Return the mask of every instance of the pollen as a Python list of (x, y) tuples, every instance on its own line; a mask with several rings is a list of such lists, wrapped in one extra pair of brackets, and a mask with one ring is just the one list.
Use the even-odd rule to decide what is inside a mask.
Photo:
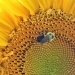
[[(12, 34), (10, 34), (10, 37), (8, 45), (3, 49), (7, 54), (9, 54), (8, 59), (4, 62), (3, 66), (5, 74), (10, 75), (75, 75), (75, 51), (74, 47), (75, 41), (75, 23), (74, 18), (70, 13), (69, 15), (60, 10), (60, 11), (54, 9), (50, 9), (47, 11), (42, 11), (39, 7), (39, 12), (34, 15), (29, 16), (26, 21), (21, 21), (19, 25), (20, 25), (20, 27), (12, 32)], [(55, 39), (51, 42), (46, 42), (45, 44), (41, 44), (36, 41), (38, 36), (42, 35), (47, 29), (50, 32), (55, 33)], [(10, 54), (12, 51), (13, 53), (12, 55)], [(4, 65), (5, 63), (7, 66), (7, 67)]]

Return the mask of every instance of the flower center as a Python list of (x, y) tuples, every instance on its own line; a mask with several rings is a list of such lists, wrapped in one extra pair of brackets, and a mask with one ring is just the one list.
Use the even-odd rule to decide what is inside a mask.
[[(8, 46), (6, 47), (6, 51), (13, 51), (14, 53), (14, 55), (9, 58), (8, 65), (9, 65), (8, 70), (11, 75), (13, 74), (32, 75), (64, 75), (62, 74), (68, 75), (72, 75), (73, 71), (74, 71), (72, 67), (75, 66), (74, 61), (74, 49), (73, 51), (75, 41), (74, 36), (75, 38), (75, 22), (72, 21), (73, 17), (72, 15), (67, 15), (67, 14), (62, 12), (61, 10), (60, 14), (57, 10), (52, 9), (51, 13), (50, 11), (45, 12), (47, 11), (41, 11), (39, 8), (39, 12), (36, 14), (28, 17), (26, 22), (23, 22), (23, 20), (20, 24), (20, 28), (15, 32), (14, 36), (10, 38)], [(55, 39), (51, 42), (47, 42), (43, 44), (37, 42), (37, 37), (44, 33), (46, 30), (50, 32), (55, 33)]]
[(73, 70), (71, 73), (71, 69), (73, 65), (74, 66), (73, 58), (74, 58), (73, 54), (74, 56), (73, 49), (69, 48), (72, 46), (69, 46), (68, 42), (64, 42), (66, 41), (63, 42), (63, 41), (64, 39), (61, 40), (57, 38), (56, 39), (51, 42), (47, 43), (46, 43), (43, 45), (39, 44), (35, 44), (26, 52), (25, 59), (25, 66), (23, 67), (25, 67), (24, 71), (25, 69), (25, 74), (28, 75), (65, 75), (63, 74), (68, 75), (70, 75), (70, 72), (72, 75)]

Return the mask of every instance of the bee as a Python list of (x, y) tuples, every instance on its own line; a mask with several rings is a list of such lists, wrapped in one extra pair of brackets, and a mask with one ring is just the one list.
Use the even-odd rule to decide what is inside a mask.
[(37, 42), (39, 42), (43, 44), (43, 43), (50, 42), (53, 40), (54, 40), (55, 36), (55, 34), (51, 32), (46, 32), (48, 33), (43, 32), (45, 33), (37, 37)]

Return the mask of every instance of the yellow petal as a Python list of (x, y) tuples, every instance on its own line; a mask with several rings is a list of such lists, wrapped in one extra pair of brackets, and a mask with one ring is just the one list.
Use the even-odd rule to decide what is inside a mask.
[(43, 9), (41, 10), (46, 10), (50, 8), (51, 6), (52, 8), (53, 2), (55, 0), (38, 0), (39, 3), (41, 8)]
[[(27, 17), (29, 15), (29, 11), (17, 0), (8, 0), (10, 1), (6, 0), (3, 0), (5, 5), (7, 6), (4, 6), (5, 9), (11, 11), (14, 15), (25, 17)], [(11, 10), (9, 10), (9, 9), (10, 9)]]
[(8, 37), (6, 34), (0, 32), (0, 38), (4, 39), (3, 40), (7, 41)]
[(2, 46), (6, 46), (8, 43), (8, 34), (2, 31), (0, 31), (0, 49)]
[(37, 0), (19, 0), (19, 3), (20, 1), (23, 5), (24, 6), (31, 12), (29, 13), (33, 15), (38, 11), (39, 5), (39, 4)]
[[(4, 34), (6, 36), (8, 36), (10, 34), (6, 32), (1, 29), (0, 30), (0, 34)], [(0, 36), (1, 36), (2, 35), (0, 35)]]
[[(8, 15), (4, 12), (0, 12), (0, 24), (2, 23), (11, 28), (12, 30), (14, 28), (14, 24), (9, 17), (10, 16), (6, 16)], [(0, 25), (0, 26), (1, 26), (2, 25)]]
[(13, 28), (8, 25), (1, 22), (0, 23), (0, 29), (3, 29), (9, 32), (13, 30)]
[(62, 1), (64, 0), (54, 0), (53, 4), (53, 8), (56, 9), (60, 9), (62, 4)]
[(0, 38), (0, 47), (1, 47), (5, 46), (9, 43), (6, 41), (2, 38)]
[(75, 2), (74, 2), (70, 10), (69, 9), (69, 14), (73, 14), (75, 17)]
[(72, 6), (75, 2), (75, 0), (63, 0), (62, 6), (62, 10), (65, 12), (69, 12), (71, 10)]
[(8, 44), (8, 39), (9, 39), (8, 35), (9, 37), (8, 33), (11, 33), (9, 32), (13, 29), (8, 26), (2, 23), (0, 23), (0, 47), (5, 46)]
[(7, 6), (4, 2), (0, 1), (0, 18), (2, 18), (1, 15), (1, 13), (3, 17), (3, 15), (7, 18), (9, 19), (6, 19), (10, 21), (7, 23), (12, 22), (12, 26), (18, 27), (17, 21), (14, 15), (11, 10), (8, 6), (8, 4)]

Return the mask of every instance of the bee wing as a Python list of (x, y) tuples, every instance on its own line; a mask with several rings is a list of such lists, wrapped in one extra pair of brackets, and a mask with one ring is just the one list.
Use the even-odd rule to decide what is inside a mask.
[(37, 37), (37, 42), (40, 42), (44, 37), (44, 35), (41, 35)]
[(43, 38), (40, 42), (40, 43), (44, 43), (49, 41), (49, 36), (47, 36)]

